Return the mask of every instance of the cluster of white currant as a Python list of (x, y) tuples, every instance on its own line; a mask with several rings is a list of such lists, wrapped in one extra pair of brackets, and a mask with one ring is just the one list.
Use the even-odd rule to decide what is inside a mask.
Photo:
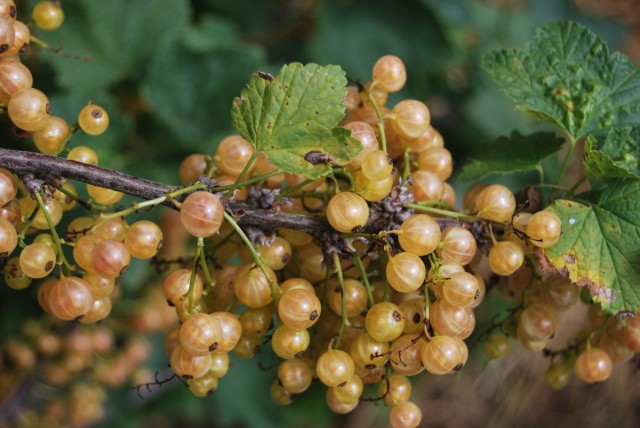
[[(431, 125), (427, 105), (417, 100), (402, 100), (391, 109), (384, 107), (389, 92), (400, 90), (407, 79), (403, 61), (391, 55), (380, 58), (373, 68), (372, 81), (358, 87), (349, 87), (346, 103), (348, 115), (343, 124), (363, 146), (362, 152), (343, 168), (354, 180), (337, 187), (324, 180), (306, 180), (302, 176), (280, 173), (263, 155), (255, 156), (252, 145), (237, 135), (222, 140), (214, 156), (194, 153), (181, 164), (180, 177), (186, 185), (204, 174), (216, 179), (236, 201), (248, 198), (247, 186), (237, 185), (246, 174), (254, 185), (280, 190), (293, 200), (279, 209), (305, 215), (326, 215), (330, 226), (348, 239), (370, 234), (375, 242), (395, 234), (402, 250), (394, 254), (390, 244), (381, 249), (383, 264), (376, 264), (370, 257), (372, 241), (353, 243), (358, 248), (353, 261), (335, 259), (340, 268), (332, 272), (320, 246), (311, 236), (296, 230), (281, 229), (271, 245), (257, 245), (254, 259), (234, 231), (222, 223), (223, 209), (216, 197), (203, 191), (189, 196), (181, 208), (182, 225), (194, 236), (210, 238), (210, 249), (220, 267), (211, 270), (206, 263), (172, 273), (164, 281), (165, 296), (174, 305), (183, 324), (168, 333), (166, 346), (177, 374), (192, 378), (189, 382), (198, 396), (217, 385), (221, 355), (231, 351), (243, 359), (257, 354), (276, 321), (270, 340), (274, 351), (283, 360), (271, 390), (272, 398), (281, 405), (290, 403), (294, 395), (305, 391), (316, 377), (327, 386), (327, 405), (338, 414), (353, 411), (362, 397), (364, 384), (379, 383), (380, 396), (392, 407), (391, 419), (393, 426), (416, 426), (421, 418), (420, 408), (410, 401), (411, 385), (407, 377), (425, 370), (438, 375), (460, 370), (469, 355), (464, 341), (473, 331), (476, 322), (473, 310), (485, 296), (484, 278), (464, 267), (481, 256), (474, 236), (466, 227), (455, 225), (442, 229), (436, 218), (443, 213), (437, 206), (449, 209), (455, 205), (455, 190), (445, 181), (452, 174), (452, 160), (440, 134)], [(515, 196), (504, 186), (492, 185), (474, 189), (466, 199), (472, 198), (470, 213), (504, 231), (505, 239), (499, 242), (492, 233), (493, 244), (488, 257), (491, 269), (499, 275), (511, 275), (522, 265), (525, 253), (533, 246), (548, 248), (560, 238), (560, 221), (554, 213), (516, 214)], [(404, 170), (415, 207), (434, 214), (416, 213), (407, 217), (396, 230), (368, 230), (370, 206), (386, 198), (403, 177), (397, 172)], [(208, 332), (222, 331), (223, 322), (213, 320), (224, 310), (239, 312), (239, 323), (233, 321), (235, 347), (218, 349), (220, 337), (202, 343), (196, 354), (184, 342), (192, 337), (205, 338)], [(192, 325), (189, 318), (208, 313), (207, 324)], [(202, 276), (209, 277), (208, 286), (203, 286)]]
[[(182, 202), (170, 199), (179, 210), (182, 229), (197, 240), (194, 262), (171, 272), (163, 279), (162, 292), (181, 322), (166, 333), (164, 347), (175, 373), (184, 378), (197, 397), (212, 393), (229, 368), (231, 352), (240, 358), (253, 358), (268, 341), (281, 362), (270, 395), (279, 404), (289, 404), (317, 379), (327, 386), (326, 404), (336, 413), (350, 413), (363, 399), (365, 384), (377, 384), (381, 400), (391, 407), (390, 420), (393, 427), (416, 427), (422, 419), (421, 408), (411, 401), (411, 377), (425, 371), (439, 376), (462, 369), (469, 356), (465, 341), (475, 329), (474, 310), (483, 300), (487, 287), (477, 267), (485, 261), (495, 275), (513, 278), (520, 290), (527, 285), (526, 302), (514, 315), (517, 322), (512, 334), (529, 350), (543, 349), (557, 328), (556, 311), (577, 301), (577, 287), (553, 277), (542, 278), (525, 261), (534, 248), (549, 248), (561, 238), (561, 221), (548, 209), (534, 213), (518, 212), (513, 193), (499, 184), (474, 186), (465, 196), (465, 213), (456, 212), (456, 191), (446, 182), (453, 170), (452, 159), (439, 132), (431, 126), (429, 108), (419, 100), (403, 100), (387, 109), (388, 94), (400, 90), (406, 82), (406, 68), (399, 58), (388, 54), (375, 63), (369, 83), (348, 88), (344, 125), (361, 144), (364, 150), (340, 169), (346, 180), (313, 180), (280, 171), (237, 134), (221, 140), (214, 155), (194, 154), (183, 160), (179, 173), (188, 195)], [(60, 319), (93, 323), (109, 315), (115, 279), (124, 272), (132, 256), (145, 259), (155, 256), (164, 237), (156, 223), (141, 220), (129, 226), (123, 218), (134, 209), (92, 217), (79, 216), (72, 221), (63, 240), (55, 231), (64, 211), (74, 208), (75, 188), (67, 181), (51, 193), (26, 193), (18, 199), (19, 184), (9, 171), (0, 170), (0, 254), (9, 257), (30, 231), (47, 229), (5, 264), (5, 281), (15, 288), (25, 288), (33, 278), (46, 278), (60, 265), (60, 277), (43, 282), (37, 295), (43, 308)], [(281, 202), (271, 207), (292, 213), (325, 217), (333, 231), (349, 242), (351, 254), (341, 260), (336, 252), (329, 261), (321, 243), (300, 230), (284, 229), (255, 245), (224, 208), (223, 200), (249, 200), (252, 186), (275, 191), (269, 194)], [(48, 102), (37, 95), (33, 110), (18, 109), (21, 93), (31, 86), (14, 90), (7, 98), (9, 115), (17, 127), (34, 133), (35, 145), (45, 153), (57, 154), (66, 147), (72, 128), (49, 115)], [(79, 127), (91, 134), (103, 133), (109, 122), (105, 111), (91, 103), (80, 113)], [(106, 207), (119, 203), (122, 193), (89, 185), (91, 201)], [(495, 333), (485, 341), (486, 354), (499, 358), (509, 349), (507, 336)], [(637, 345), (635, 323), (616, 324), (617, 340), (630, 350)], [(97, 165), (97, 154), (87, 147), (75, 147), (67, 158)], [(449, 219), (464, 218), (481, 225), (492, 242), (480, 248), (469, 224)], [(384, 212), (395, 221), (372, 227), (372, 211)], [(216, 180), (215, 195), (198, 181), (201, 176)], [(68, 262), (60, 248), (72, 244), (75, 266)], [(575, 365), (578, 373), (584, 372), (582, 353)], [(400, 218), (387, 211), (402, 210)], [(0, 57), (0, 93), (3, 87)]]

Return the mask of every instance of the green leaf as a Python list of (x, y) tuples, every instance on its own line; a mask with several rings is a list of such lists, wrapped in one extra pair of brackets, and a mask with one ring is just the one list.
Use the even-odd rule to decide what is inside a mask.
[(400, 96), (420, 99), (434, 96), (435, 93), (446, 92), (446, 85), (437, 80), (450, 65), (453, 56), (451, 47), (445, 38), (441, 27), (430, 10), (418, 1), (400, 1), (393, 4), (393, 19), (389, 19), (389, 0), (370, 0), (366, 1), (318, 1), (314, 16), (314, 29), (306, 46), (306, 57), (313, 58), (316, 62), (339, 64), (345, 69), (350, 77), (365, 82), (371, 78), (371, 69), (376, 60), (386, 54), (394, 54), (401, 58), (405, 64), (407, 72), (407, 83), (400, 94), (390, 96), (390, 102), (398, 101)]
[(610, 128), (640, 125), (640, 70), (622, 53), (610, 54), (604, 41), (577, 22), (557, 22), (539, 27), (530, 42), (523, 49), (505, 49), (492, 51), (483, 56), (482, 65), (492, 76), (501, 89), (516, 103), (517, 107), (533, 114), (540, 119), (559, 128), (574, 140), (591, 133), (603, 133)]
[(274, 79), (264, 75), (254, 74), (241, 93), (240, 97), (234, 99), (232, 110), (233, 125), (241, 136), (256, 146), (257, 150), (265, 153), (273, 165), (287, 172), (300, 174), (312, 179), (325, 176), (333, 164), (343, 165), (360, 152), (361, 146), (358, 141), (350, 137), (350, 131), (336, 127), (344, 116), (345, 108), (343, 98), (346, 94), (346, 79), (344, 71), (338, 66), (332, 65), (322, 67), (316, 64), (303, 65), (298, 62), (283, 67), (279, 75)]
[(211, 135), (223, 130), (231, 133), (229, 108), (227, 102), (235, 96), (246, 81), (246, 76), (264, 63), (264, 51), (259, 48), (248, 48), (231, 51), (224, 50), (206, 54), (194, 54), (177, 42), (171, 54), (158, 59), (156, 66), (141, 85), (141, 93), (147, 101), (147, 105), (152, 106), (154, 115), (173, 132), (176, 139), (185, 144), (191, 149), (204, 153), (213, 153), (216, 147), (215, 143), (207, 144), (211, 139)]
[(640, 179), (640, 127), (633, 127), (635, 128), (613, 129), (610, 131), (601, 147), (598, 150), (598, 143), (595, 137), (590, 135), (585, 142), (585, 154), (583, 160), (585, 170), (590, 177), (599, 180), (606, 180), (618, 178), (623, 178)]
[(616, 313), (622, 311), (635, 311), (640, 305), (640, 209), (640, 181), (619, 180), (606, 188), (595, 205), (591, 206), (568, 200), (558, 200), (548, 208), (561, 218), (563, 232), (559, 241), (552, 247), (542, 251), (544, 265), (549, 270), (555, 271), (570, 278), (572, 282), (589, 287), (594, 299), (600, 303), (603, 309), (609, 313)]
[(187, 27), (182, 36), (182, 41), (183, 45), (194, 53), (204, 53), (219, 49), (235, 49), (241, 44), (239, 34), (231, 23), (213, 15), (208, 14), (200, 17), (198, 22)]
[(564, 141), (549, 132), (538, 132), (525, 136), (514, 130), (509, 137), (503, 136), (487, 146), (482, 147), (481, 155), (472, 159), (470, 163), (463, 167), (458, 179), (464, 182), (468, 182), (482, 179), (492, 175), (500, 175), (532, 171), (540, 168), (543, 159), (559, 150)]
[[(111, 0), (107, 1), (77, 0), (73, 7), (65, 8), (65, 24), (58, 31), (39, 34), (54, 48), (63, 47), (64, 51), (71, 54), (91, 57), (88, 61), (65, 57), (43, 50), (43, 55), (54, 67), (58, 84), (68, 91), (90, 97), (101, 90), (124, 80), (138, 81), (143, 80), (154, 56), (171, 56), (175, 53), (168, 48), (186, 27), (189, 17), (189, 3), (185, 0)], [(118, 37), (114, 37), (114, 29), (117, 29)]]

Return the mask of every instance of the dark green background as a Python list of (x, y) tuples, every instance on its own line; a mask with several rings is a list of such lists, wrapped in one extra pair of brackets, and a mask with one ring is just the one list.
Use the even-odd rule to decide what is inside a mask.
[[(623, 26), (583, 14), (569, 0), (503, 1), (516, 6), (494, 6), (501, 2), (426, 0), (381, 1), (329, 0), (192, 0), (64, 0), (66, 19), (62, 29), (51, 33), (34, 30), (44, 41), (69, 53), (91, 57), (89, 61), (62, 57), (34, 46), (24, 61), (34, 73), (34, 86), (49, 94), (54, 113), (73, 123), (78, 111), (90, 99), (108, 109), (112, 124), (104, 135), (92, 139), (78, 133), (70, 146), (89, 145), (100, 154), (100, 165), (167, 183), (178, 183), (178, 162), (195, 151), (213, 154), (218, 140), (231, 133), (229, 108), (250, 74), (258, 70), (276, 73), (284, 63), (292, 61), (341, 64), (350, 78), (368, 81), (374, 61), (383, 54), (396, 54), (406, 62), (409, 82), (403, 92), (393, 95), (391, 101), (409, 97), (426, 101), (432, 110), (434, 126), (440, 129), (458, 164), (494, 138), (515, 129), (524, 133), (533, 130), (535, 125), (515, 109), (478, 66), (481, 54), (492, 48), (522, 46), (537, 24), (569, 18), (585, 23), (615, 48), (626, 34)], [(275, 373), (258, 370), (256, 361), (235, 362), (229, 375), (221, 380), (220, 389), (209, 399), (196, 399), (177, 382), (163, 387), (160, 393), (141, 401), (129, 388), (110, 393), (105, 426), (239, 426), (273, 427), (286, 426), (334, 426), (342, 422), (325, 408), (323, 388), (315, 388), (286, 409), (272, 405), (268, 390)], [(0, 339), (17, 332), (24, 315), (39, 313), (32, 290), (18, 292), (0, 287)], [(151, 270), (142, 262), (132, 268), (124, 281), (127, 297), (135, 297)], [(10, 135), (8, 121), (2, 121), (2, 147), (33, 147), (29, 140), (18, 141)], [(153, 371), (167, 364), (157, 337), (153, 360), (148, 364)], [(388, 414), (382, 406), (368, 404), (383, 426)], [(33, 1), (19, 3), (19, 18), (28, 22), (27, 13)], [(513, 178), (515, 185), (530, 178), (525, 175)], [(267, 366), (274, 360), (265, 352), (262, 358)]]

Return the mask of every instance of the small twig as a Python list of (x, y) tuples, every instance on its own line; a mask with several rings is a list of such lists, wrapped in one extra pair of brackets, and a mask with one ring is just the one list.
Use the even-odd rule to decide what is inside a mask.
[[(407, 366), (402, 360), (402, 352), (414, 345), (420, 340), (424, 338), (427, 339), (427, 335), (426, 331), (428, 323), (427, 325), (425, 321), (425, 330), (420, 333), (421, 334), (415, 337), (416, 338), (411, 339), (410, 343), (402, 348), (398, 349), (390, 350), (386, 352), (382, 353), (378, 353), (378, 352), (370, 354), (370, 359), (378, 358), (382, 357), (389, 356), (389, 361), (396, 365), (402, 364), (403, 368)], [(398, 356), (400, 363), (398, 363), (392, 360), (391, 357), (393, 353), (398, 353)]]
[(151, 266), (155, 266), (157, 268), (158, 272), (162, 272), (168, 269), (171, 265), (175, 264), (180, 265), (185, 265), (191, 261), (192, 261), (192, 257), (178, 257), (170, 259), (166, 259), (155, 257), (149, 262)]
[(470, 350), (479, 343), (483, 342), (495, 331), (500, 328), (502, 328), (503, 324), (517, 314), (518, 311), (524, 307), (524, 300), (516, 306), (507, 309), (507, 315), (500, 319), (500, 314), (496, 314), (493, 318), (490, 325), (481, 333), (470, 343), (468, 345), (468, 349)]
[(201, 254), (203, 251), (204, 243), (202, 237), (199, 237), (197, 242), (195, 254), (193, 260), (193, 264), (190, 278), (189, 287), (187, 294), (187, 298), (189, 299), (189, 303), (188, 310), (189, 314), (193, 314), (195, 307), (195, 300), (194, 296), (195, 282), (197, 276), (197, 272)]
[(360, 401), (370, 402), (374, 402), (377, 405), (378, 402), (384, 400), (389, 393), (390, 391), (390, 384), (389, 377), (390, 376), (386, 375), (384, 381), (386, 384), (386, 388), (385, 393), (377, 397), (370, 397), (360, 398)]
[(76, 270), (70, 264), (67, 260), (64, 254), (62, 247), (62, 241), (58, 235), (52, 220), (48, 212), (45, 207), (45, 204), (42, 197), (39, 192), (33, 194), (36, 199), (39, 208), (43, 214), (46, 220), (50, 230), (54, 244), (56, 245), (58, 262), (62, 265), (66, 275), (70, 275), (72, 270)]
[(71, 54), (68, 53), (59, 48), (52, 48), (49, 44), (38, 38), (32, 34), (30, 37), (30, 41), (39, 46), (43, 48), (51, 51), (56, 54), (66, 58), (71, 58), (88, 62), (92, 60), (90, 56)]
[(142, 393), (142, 389), (145, 388), (151, 394), (151, 387), (154, 386), (163, 387), (161, 386), (172, 381), (178, 376), (174, 373), (169, 377), (165, 379), (159, 379), (160, 372), (156, 370), (153, 382), (149, 382), (137, 385), (132, 387), (132, 389), (136, 389), (137, 393), (141, 400), (145, 400)]

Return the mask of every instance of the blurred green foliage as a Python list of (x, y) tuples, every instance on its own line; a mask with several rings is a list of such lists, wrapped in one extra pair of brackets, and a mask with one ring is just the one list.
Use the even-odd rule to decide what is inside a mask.
[[(213, 153), (219, 139), (231, 133), (230, 105), (255, 70), (276, 73), (285, 62), (340, 64), (351, 79), (367, 82), (376, 58), (393, 52), (405, 61), (408, 71), (408, 86), (390, 101), (408, 97), (425, 100), (432, 110), (434, 125), (441, 131), (459, 166), (463, 160), (483, 150), (484, 144), (515, 129), (524, 134), (535, 129), (532, 121), (517, 111), (479, 67), (479, 56), (491, 48), (521, 46), (538, 24), (561, 19), (577, 19), (605, 39), (614, 49), (623, 38), (626, 30), (615, 23), (584, 15), (570, 0), (502, 1), (460, 0), (368, 0), (133, 0), (64, 0), (65, 24), (57, 32), (33, 32), (53, 47), (90, 60), (65, 57), (33, 45), (25, 62), (34, 73), (34, 86), (45, 91), (51, 98), (54, 113), (73, 123), (81, 107), (90, 99), (106, 107), (112, 120), (108, 132), (94, 139), (77, 134), (71, 146), (88, 144), (100, 154), (100, 165), (167, 183), (178, 183), (178, 162), (195, 151)], [(315, 389), (285, 409), (272, 405), (268, 392), (275, 373), (259, 369), (255, 361), (234, 361), (231, 371), (220, 383), (220, 389), (209, 399), (197, 399), (176, 381), (143, 401), (130, 389), (112, 392), (104, 426), (249, 426), (264, 427), (297, 426), (315, 427), (341, 425), (340, 418), (328, 412), (321, 387)], [(4, 286), (0, 288), (0, 339), (18, 330), (25, 316), (38, 314), (34, 288), (19, 293)], [(127, 274), (127, 290), (134, 294), (145, 282), (147, 267), (137, 266)], [(166, 366), (160, 338), (156, 339), (151, 371)], [(31, 141), (14, 142), (6, 120), (1, 126), (3, 146), (23, 147)], [(17, 2), (20, 18), (24, 20), (35, 0)], [(372, 422), (379, 413), (378, 425), (386, 425), (386, 412), (371, 404)], [(268, 352), (262, 355), (264, 365), (272, 365)], [(529, 176), (514, 177), (516, 186)]]

